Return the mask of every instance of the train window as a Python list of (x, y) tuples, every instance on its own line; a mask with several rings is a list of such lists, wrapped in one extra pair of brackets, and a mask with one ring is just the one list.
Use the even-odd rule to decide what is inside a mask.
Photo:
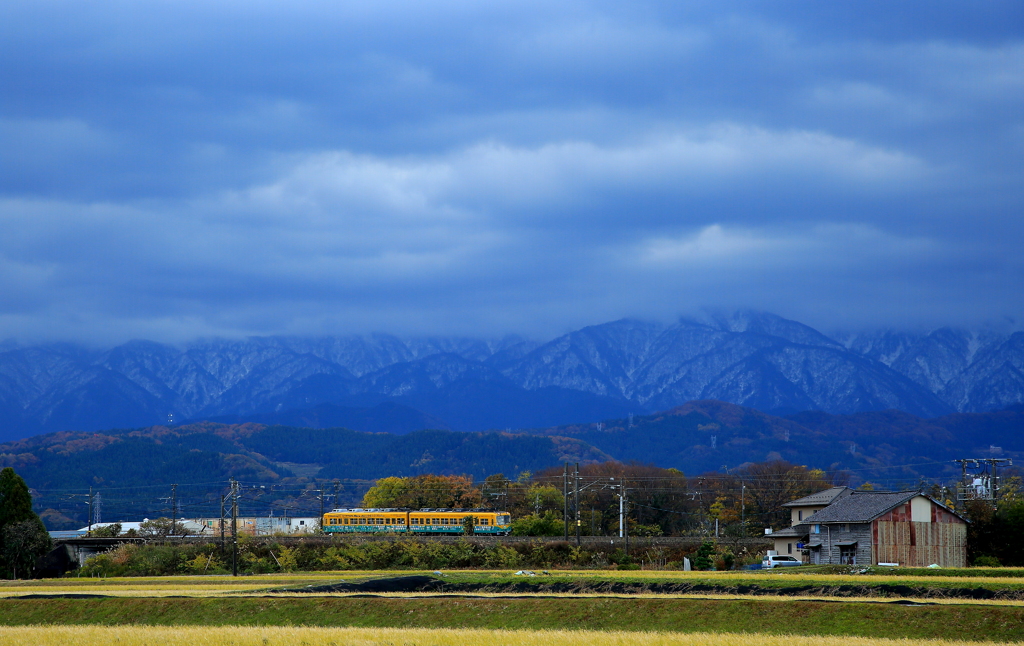
[(479, 522), (480, 525), (485, 526), (489, 524), (489, 520), (485, 518), (481, 518)]

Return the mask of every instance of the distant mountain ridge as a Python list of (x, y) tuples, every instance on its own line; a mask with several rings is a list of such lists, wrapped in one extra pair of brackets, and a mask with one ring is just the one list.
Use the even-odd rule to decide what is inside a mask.
[(665, 325), (627, 319), (588, 327), (540, 344), (520, 337), (486, 340), (451, 337), (404, 339), (388, 335), (307, 338), (277, 337), (199, 341), (180, 347), (136, 340), (107, 350), (91, 350), (71, 344), (23, 346), (8, 342), (0, 346), (0, 441), (52, 431), (136, 427), (186, 420), (278, 414), (326, 404), (364, 410), (386, 403), (412, 408), (433, 426), (465, 431), (543, 427), (588, 422), (675, 407), (692, 400), (716, 399), (782, 415), (815, 409), (836, 414), (895, 409), (923, 417), (994, 410), (1024, 402), (1024, 333), (983, 333), (945, 328), (926, 334), (883, 332), (830, 337), (805, 325), (767, 313), (746, 311)]

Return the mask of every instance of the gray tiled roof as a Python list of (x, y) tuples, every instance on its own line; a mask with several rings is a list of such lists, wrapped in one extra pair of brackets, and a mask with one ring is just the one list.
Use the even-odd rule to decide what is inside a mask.
[(841, 486), (824, 490), (784, 504), (781, 506), (788, 507), (813, 506), (828, 505), (835, 501), (836, 499), (853, 491), (850, 487)]
[(775, 531), (771, 534), (766, 534), (764, 538), (785, 538), (806, 536), (808, 533), (807, 527), (787, 527), (777, 531)]
[(844, 523), (861, 522), (868, 522), (878, 517), (897, 506), (905, 503), (916, 496), (923, 495), (920, 491), (883, 492), (853, 491), (827, 507), (804, 519), (804, 523), (821, 523), (840, 522)]

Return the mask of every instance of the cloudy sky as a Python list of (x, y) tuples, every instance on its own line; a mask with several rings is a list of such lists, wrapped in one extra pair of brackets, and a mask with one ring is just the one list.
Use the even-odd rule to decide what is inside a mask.
[(678, 2), (457, 2), (63, 1), (3, 2), (0, 23), (0, 339), (116, 342), (139, 337), (173, 342), (208, 335), (392, 333), (548, 336), (626, 316), (667, 320), (704, 308), (767, 310), (826, 329), (1019, 321), (1024, 311), (1024, 4), (1018, 2)]

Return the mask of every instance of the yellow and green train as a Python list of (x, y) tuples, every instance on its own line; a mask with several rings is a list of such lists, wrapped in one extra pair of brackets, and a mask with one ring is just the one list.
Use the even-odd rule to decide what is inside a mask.
[(477, 509), (423, 509), (417, 510), (382, 508), (357, 508), (353, 509), (335, 509), (323, 515), (323, 530), (328, 533), (400, 533), (426, 535), (449, 535), (465, 533), (466, 517), (473, 517), (474, 535), (507, 535), (511, 529), (511, 520), (508, 512)]

